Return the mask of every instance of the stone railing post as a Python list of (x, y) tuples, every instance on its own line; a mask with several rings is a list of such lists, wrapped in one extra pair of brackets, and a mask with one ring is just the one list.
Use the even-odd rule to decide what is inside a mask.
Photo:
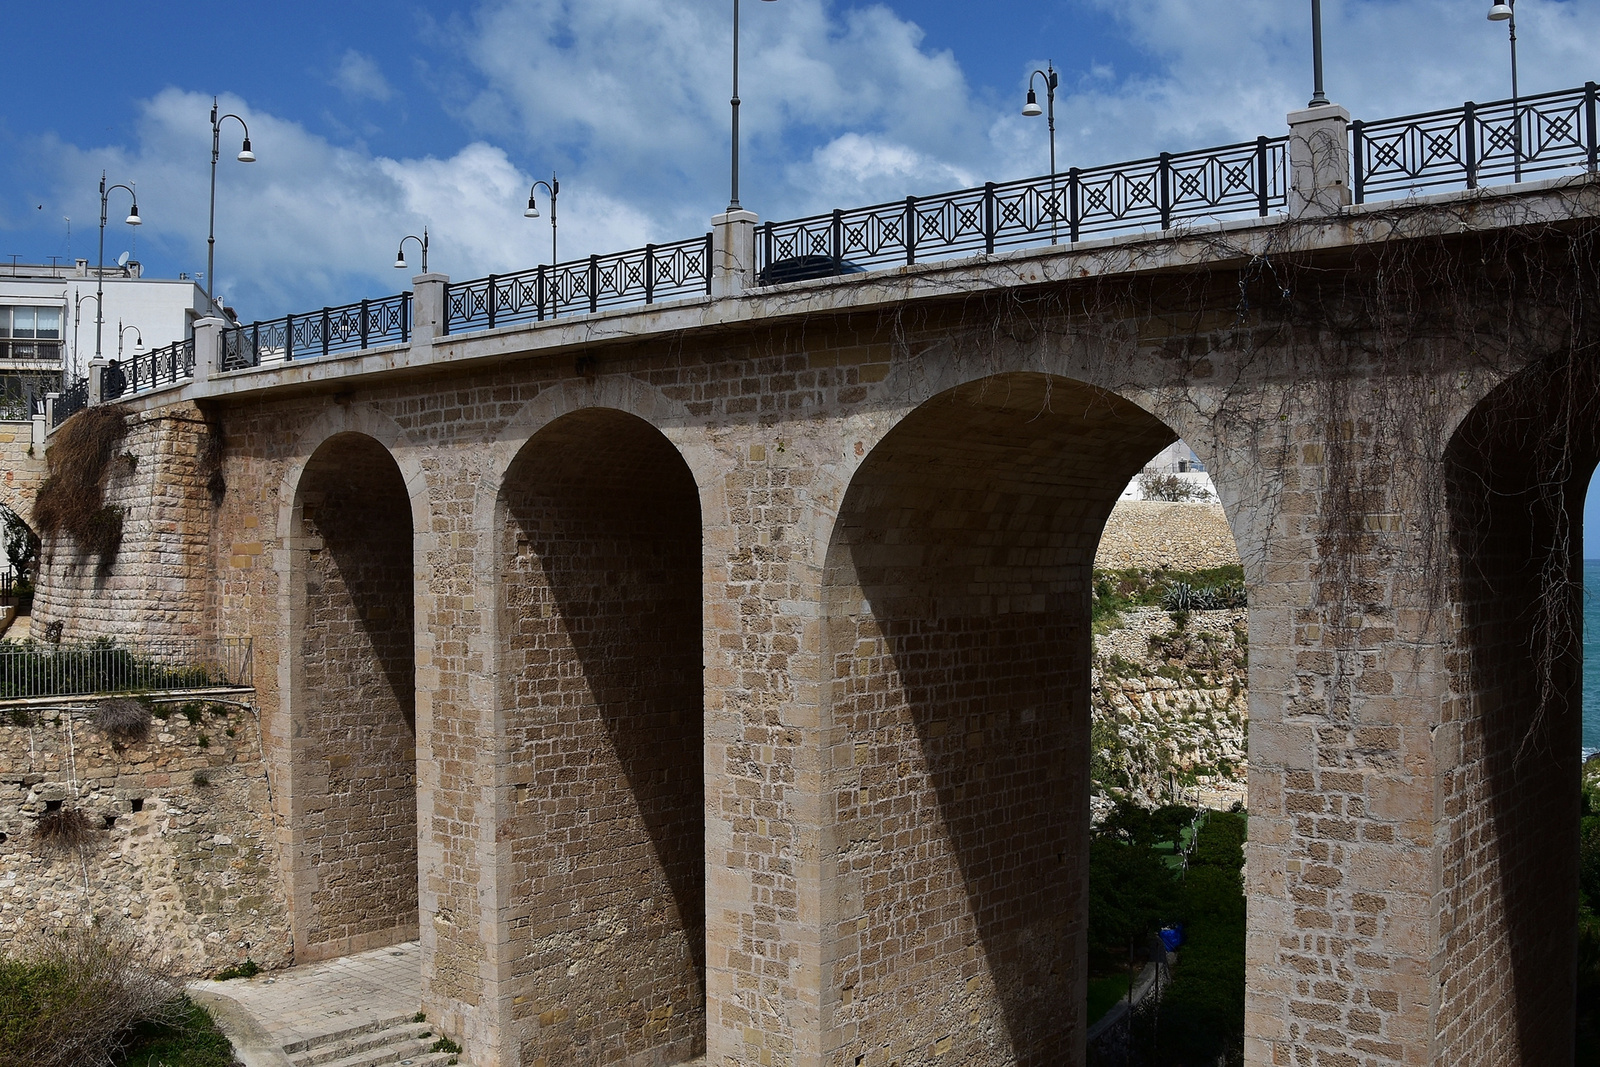
[(1289, 149), (1290, 187), (1287, 193), (1287, 207), (1290, 217), (1334, 215), (1352, 202), (1350, 183), (1351, 165), (1348, 131), (1350, 113), (1341, 106), (1330, 104), (1292, 112), (1287, 116), (1290, 129)]
[(713, 217), (711, 296), (715, 299), (738, 296), (756, 284), (756, 224), (759, 218), (755, 213), (743, 210), (735, 210)]
[(230, 326), (226, 319), (218, 317), (206, 317), (196, 321), (193, 330), (195, 357), (193, 380), (197, 385), (209, 383), (222, 368), (223, 331)]
[(110, 361), (103, 357), (96, 357), (89, 362), (87, 406), (99, 406), (103, 401), (103, 388), (104, 372)]
[(34, 448), (41, 448), (46, 444), (48, 433), (48, 416), (50, 400), (46, 400), (46, 413), (31, 414), (31, 443)]
[(430, 346), (444, 336), (445, 287), (449, 281), (449, 276), (437, 272), (415, 276), (413, 280), (412, 315), (410, 343), (414, 351), (419, 345)]
[(49, 431), (53, 429), (55, 424), (54, 415), (54, 410), (55, 404), (62, 394), (59, 392), (48, 392), (45, 397), (45, 414), (44, 414), (46, 433), (48, 436)]

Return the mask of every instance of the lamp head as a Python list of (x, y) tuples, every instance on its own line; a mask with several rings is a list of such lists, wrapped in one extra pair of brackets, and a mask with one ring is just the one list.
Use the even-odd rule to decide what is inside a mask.
[(126, 224), (133, 226), (137, 226), (141, 225), (142, 221), (139, 215), (137, 204), (134, 202), (130, 213), (125, 220)]
[(524, 213), (526, 218), (535, 219), (540, 218), (540, 213), (537, 207), (534, 196), (530, 195), (527, 207)]
[(404, 269), (406, 265), (403, 254), (403, 250), (397, 252), (396, 260), (393, 265), (395, 269)]
[(1030, 87), (1027, 93), (1026, 102), (1022, 112), (1023, 115), (1029, 117), (1036, 117), (1042, 114), (1043, 111), (1038, 102), (1036, 92)]
[(1487, 16), (1490, 21), (1505, 21), (1511, 19), (1513, 16), (1512, 8), (1505, 2), (1495, 2), (1489, 11)]
[(256, 157), (251, 148), (250, 138), (247, 137), (243, 139), (241, 150), (236, 157), (239, 162), (248, 163), (256, 162)]

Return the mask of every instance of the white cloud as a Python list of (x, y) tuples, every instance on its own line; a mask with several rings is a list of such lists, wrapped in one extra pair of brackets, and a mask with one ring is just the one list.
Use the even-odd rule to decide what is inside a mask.
[(369, 56), (352, 49), (345, 52), (334, 75), (333, 84), (352, 99), (365, 99), (381, 102), (389, 100), (394, 93), (377, 63)]

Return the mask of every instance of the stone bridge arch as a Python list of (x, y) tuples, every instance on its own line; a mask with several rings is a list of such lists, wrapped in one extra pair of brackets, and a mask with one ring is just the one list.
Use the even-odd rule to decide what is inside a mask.
[(496, 835), (506, 846), (498, 867), (506, 885), (499, 925), (508, 932), (505, 951), (519, 962), (509, 983), (511, 1022), (523, 1063), (566, 1062), (585, 1056), (624, 1062), (676, 1063), (704, 1054), (706, 1046), (706, 803), (702, 681), (701, 504), (698, 484), (678, 448), (645, 418), (611, 407), (578, 407), (541, 423), (507, 465), (495, 505), (490, 557), (496, 563), (494, 660), (506, 796)]
[(1446, 741), (1438, 754), (1449, 773), (1444, 797), (1441, 925), (1435, 968), (1439, 989), (1438, 1039), (1444, 1062), (1565, 1063), (1573, 1058), (1578, 867), (1577, 854), (1583, 699), (1583, 509), (1590, 478), (1600, 461), (1600, 363), (1580, 358), (1550, 358), (1512, 375), (1472, 407), (1450, 438), (1443, 463), (1453, 561), (1449, 576), (1458, 617), (1460, 654), (1452, 659), (1453, 699), (1438, 726)]
[(279, 737), (288, 739), (290, 844), (288, 856), (292, 924), (297, 961), (318, 960), (413, 939), (419, 935), (418, 792), (418, 712), (415, 657), (416, 627), (414, 508), (420, 505), (396, 458), (397, 433), (369, 411), (331, 416), (305, 436), (315, 446), (288, 473), (280, 535), (289, 563), (283, 589), (289, 638), (283, 653)]
[(1040, 373), (1000, 373), (968, 380), (935, 393), (895, 421), (866, 454), (843, 495), (823, 571), (822, 729), (832, 742), (822, 759), (822, 1062), (910, 1062), (931, 1048), (967, 1064), (1050, 1064), (1083, 1060), (1086, 971), (1091, 572), (1101, 531), (1125, 484), (1177, 435), (1165, 422), (1123, 397), (1084, 382)]

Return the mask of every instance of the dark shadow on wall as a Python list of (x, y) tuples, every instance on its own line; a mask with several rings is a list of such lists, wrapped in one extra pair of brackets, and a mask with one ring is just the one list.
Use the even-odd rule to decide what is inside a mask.
[[(571, 1002), (595, 998), (590, 1031), (577, 1029), (585, 1012), (575, 1007), (566, 1049), (589, 1047), (587, 1055), (702, 1054), (705, 1047), (705, 854), (700, 506), (696, 482), (676, 450), (658, 431), (638, 418), (608, 409), (569, 414), (538, 433), (507, 476), (504, 500), (511, 527), (513, 570), (506, 583), (522, 589), (506, 623), (511, 639), (526, 646), (513, 701), (525, 720), (538, 802), (552, 804), (542, 830), (551, 837), (536, 924), (549, 929), (567, 922), (556, 900), (581, 900), (586, 912), (614, 906), (633, 918), (626, 945), (592, 948), (608, 988), (573, 992)], [(606, 1007), (619, 980), (631, 990), (628, 1008)], [(653, 900), (663, 881), (672, 901)], [(539, 1054), (580, 1054), (551, 1045)], [(559, 798), (571, 796), (577, 803), (560, 809)], [(652, 1010), (670, 1018), (650, 1020)]]
[(317, 959), (416, 937), (418, 905), (413, 543), (410, 500), (399, 468), (381, 444), (360, 434), (341, 434), (324, 443), (306, 466), (297, 495), (300, 547), (296, 552), (304, 625), (298, 649), (294, 768), (297, 810), (298, 951)]
[(1120, 398), (1081, 384), (1034, 375), (1011, 375), (952, 390), (914, 411), (875, 448), (851, 483), (837, 524), (827, 568), (833, 727), (856, 745), (856, 764), (837, 789), (841, 920), (855, 932), (842, 940), (836, 977), (852, 991), (836, 1003), (833, 1026), (852, 1023), (864, 1044), (937, 1040), (956, 1021), (952, 1062), (987, 1060), (983, 1027), (940, 1015), (952, 992), (986, 966), (994, 985), (962, 1003), (980, 1016), (997, 1000), (1015, 1064), (1057, 1067), (1082, 1041), (1086, 942), (1091, 573), (1100, 533), (1124, 485), (1174, 435), (1163, 423)]
[[(1450, 896), (1452, 915), (1445, 934), (1453, 975), (1483, 973), (1466, 965), (1496, 933), (1504, 944), (1492, 945), (1510, 965), (1493, 981), (1513, 999), (1516, 1043), (1523, 1063), (1572, 1062), (1582, 691), (1582, 511), (1589, 474), (1600, 459), (1600, 361), (1538, 364), (1499, 387), (1459, 426), (1446, 454), (1448, 506), (1458, 568), (1463, 654), (1456, 665), (1456, 689), (1469, 695), (1460, 717), (1464, 820), (1486, 811), (1488, 827), (1463, 825), (1445, 862), (1462, 872), (1463, 888)], [(1469, 890), (1481, 877), (1493, 906)]]

